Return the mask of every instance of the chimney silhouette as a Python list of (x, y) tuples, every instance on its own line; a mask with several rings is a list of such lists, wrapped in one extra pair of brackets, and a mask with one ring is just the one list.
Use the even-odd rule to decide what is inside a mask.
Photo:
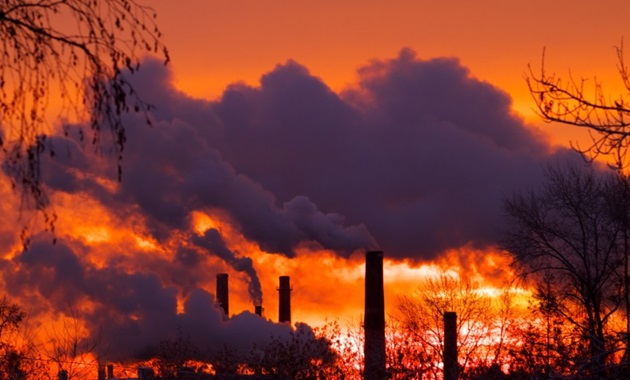
[(255, 314), (261, 317), (262, 317), (263, 309), (264, 308), (260, 305), (255, 305)]
[(286, 322), (291, 323), (291, 304), (290, 295), (291, 291), (290, 282), (290, 276), (279, 276), (279, 289), (278, 287), (279, 294), (279, 322), (282, 323)]
[(229, 317), (229, 303), (228, 280), (228, 273), (220, 273), (216, 275), (216, 293), (217, 301), (219, 305), (223, 310), (226, 316)]
[(385, 323), (384, 300), (383, 275), (383, 251), (367, 251), (366, 256), (365, 289), (365, 304), (364, 327), (365, 340), (364, 349), (364, 380), (382, 380), (386, 379), (385, 360)]
[(105, 364), (99, 363), (98, 364), (97, 375), (97, 379), (100, 380), (105, 380), (106, 378), (106, 369)]
[(443, 362), (444, 380), (457, 380), (458, 376), (458, 358), (457, 339), (458, 335), (457, 332), (457, 316), (455, 312), (445, 312), (443, 316), (444, 320), (444, 347)]

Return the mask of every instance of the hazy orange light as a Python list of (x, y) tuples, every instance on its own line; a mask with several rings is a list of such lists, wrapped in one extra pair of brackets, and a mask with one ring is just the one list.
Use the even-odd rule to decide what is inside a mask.
[(156, 242), (153, 239), (141, 237), (139, 236), (135, 236), (135, 241), (138, 248), (148, 251), (155, 250), (159, 249)]
[(191, 213), (192, 225), (194, 230), (197, 234), (202, 235), (206, 231), (210, 229), (218, 229), (218, 224), (207, 214), (200, 211), (194, 211)]

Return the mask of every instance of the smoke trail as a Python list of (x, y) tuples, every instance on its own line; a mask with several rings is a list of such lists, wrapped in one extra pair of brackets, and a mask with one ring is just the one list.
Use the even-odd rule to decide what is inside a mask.
[(219, 231), (215, 229), (209, 229), (204, 233), (203, 237), (194, 234), (191, 240), (194, 244), (202, 248), (207, 249), (230, 265), (236, 271), (245, 273), (249, 276), (248, 283), (248, 291), (254, 305), (262, 305), (262, 291), (260, 282), (252, 261), (250, 257), (237, 257), (234, 252), (227, 248), (223, 239)]
[(378, 248), (378, 244), (369, 232), (365, 225), (345, 225), (345, 219), (342, 215), (335, 213), (325, 213), (319, 210), (315, 204), (306, 196), (297, 196), (287, 202), (283, 206), (283, 215), (295, 225), (299, 230), (301, 234), (300, 241), (317, 241), (323, 248), (331, 249), (340, 254), (347, 256), (356, 250), (361, 250), (374, 249)]

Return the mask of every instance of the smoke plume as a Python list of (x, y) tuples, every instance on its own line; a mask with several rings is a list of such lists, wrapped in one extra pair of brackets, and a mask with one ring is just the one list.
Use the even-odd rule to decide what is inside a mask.
[[(160, 63), (148, 60), (132, 81), (141, 97), (156, 107), (149, 114), (154, 126), (149, 129), (140, 115), (125, 116), (127, 143), (124, 153), (122, 182), (118, 184), (116, 163), (105, 152), (95, 153), (89, 142), (82, 141), (77, 124), (64, 126), (66, 133), (46, 139), (46, 150), (56, 152), (42, 164), (43, 181), (59, 209), (61, 228), (57, 228), (57, 245), (52, 245), (48, 235), (35, 235), (30, 250), (4, 252), (0, 264), (3, 289), (21, 302), (34, 317), (47, 318), (68, 315), (67, 307), (79, 308), (81, 319), (95, 336), (102, 330), (104, 353), (122, 359), (134, 357), (181, 330), (192, 335), (199, 346), (217, 347), (228, 342), (241, 348), (268, 338), (270, 334), (287, 334), (289, 327), (272, 323), (245, 311), (224, 322), (208, 289), (208, 281), (226, 265), (247, 276), (249, 294), (255, 304), (262, 304), (261, 277), (251, 252), (234, 248), (232, 236), (213, 226), (199, 236), (192, 221), (194, 213), (221, 214), (237, 236), (263, 253), (296, 257), (297, 253), (330, 250), (343, 257), (378, 246), (391, 258), (412, 261), (432, 260), (450, 249), (492, 247), (495, 243), (503, 195), (541, 183), (543, 165), (577, 157), (567, 149), (551, 149), (544, 137), (511, 111), (511, 100), (505, 92), (475, 78), (456, 58), (420, 59), (407, 48), (391, 59), (373, 61), (358, 70), (358, 83), (337, 94), (300, 64), (290, 60), (262, 76), (258, 85), (233, 84), (217, 100), (193, 99), (175, 89), (170, 72)], [(0, 239), (7, 247), (17, 245), (18, 235), (13, 224), (0, 221)], [(19, 211), (2, 204), (5, 214), (17, 215)], [(11, 190), (1, 187), (0, 192), (6, 196)]]
[(203, 238), (195, 234), (192, 239), (193, 243), (203, 248), (208, 250), (222, 259), (236, 271), (245, 273), (248, 277), (248, 291), (254, 305), (262, 305), (263, 300), (262, 295), (262, 291), (259, 278), (254, 268), (251, 258), (245, 257), (238, 257), (230, 250), (226, 247), (225, 243), (218, 230), (214, 229), (209, 229), (204, 233)]

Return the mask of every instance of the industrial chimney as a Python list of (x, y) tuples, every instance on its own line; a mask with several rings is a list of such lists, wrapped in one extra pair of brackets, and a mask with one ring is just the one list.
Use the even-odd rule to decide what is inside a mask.
[(366, 256), (365, 289), (365, 304), (364, 327), (365, 340), (364, 351), (364, 380), (382, 380), (386, 379), (385, 354), (385, 323), (384, 300), (383, 275), (383, 251), (367, 251)]
[(216, 293), (217, 301), (219, 305), (223, 310), (226, 316), (229, 317), (229, 308), (228, 277), (228, 273), (220, 273), (216, 275)]
[(279, 294), (279, 323), (291, 323), (291, 304), (290, 295), (291, 291), (290, 282), (290, 276), (279, 276), (279, 289), (278, 287)]
[(457, 336), (458, 338), (457, 329), (457, 316), (455, 312), (445, 312), (443, 316), (444, 320), (444, 347), (443, 362), (444, 380), (457, 380), (458, 376), (458, 359)]
[(255, 305), (255, 314), (261, 317), (262, 317), (263, 307), (260, 305)]

